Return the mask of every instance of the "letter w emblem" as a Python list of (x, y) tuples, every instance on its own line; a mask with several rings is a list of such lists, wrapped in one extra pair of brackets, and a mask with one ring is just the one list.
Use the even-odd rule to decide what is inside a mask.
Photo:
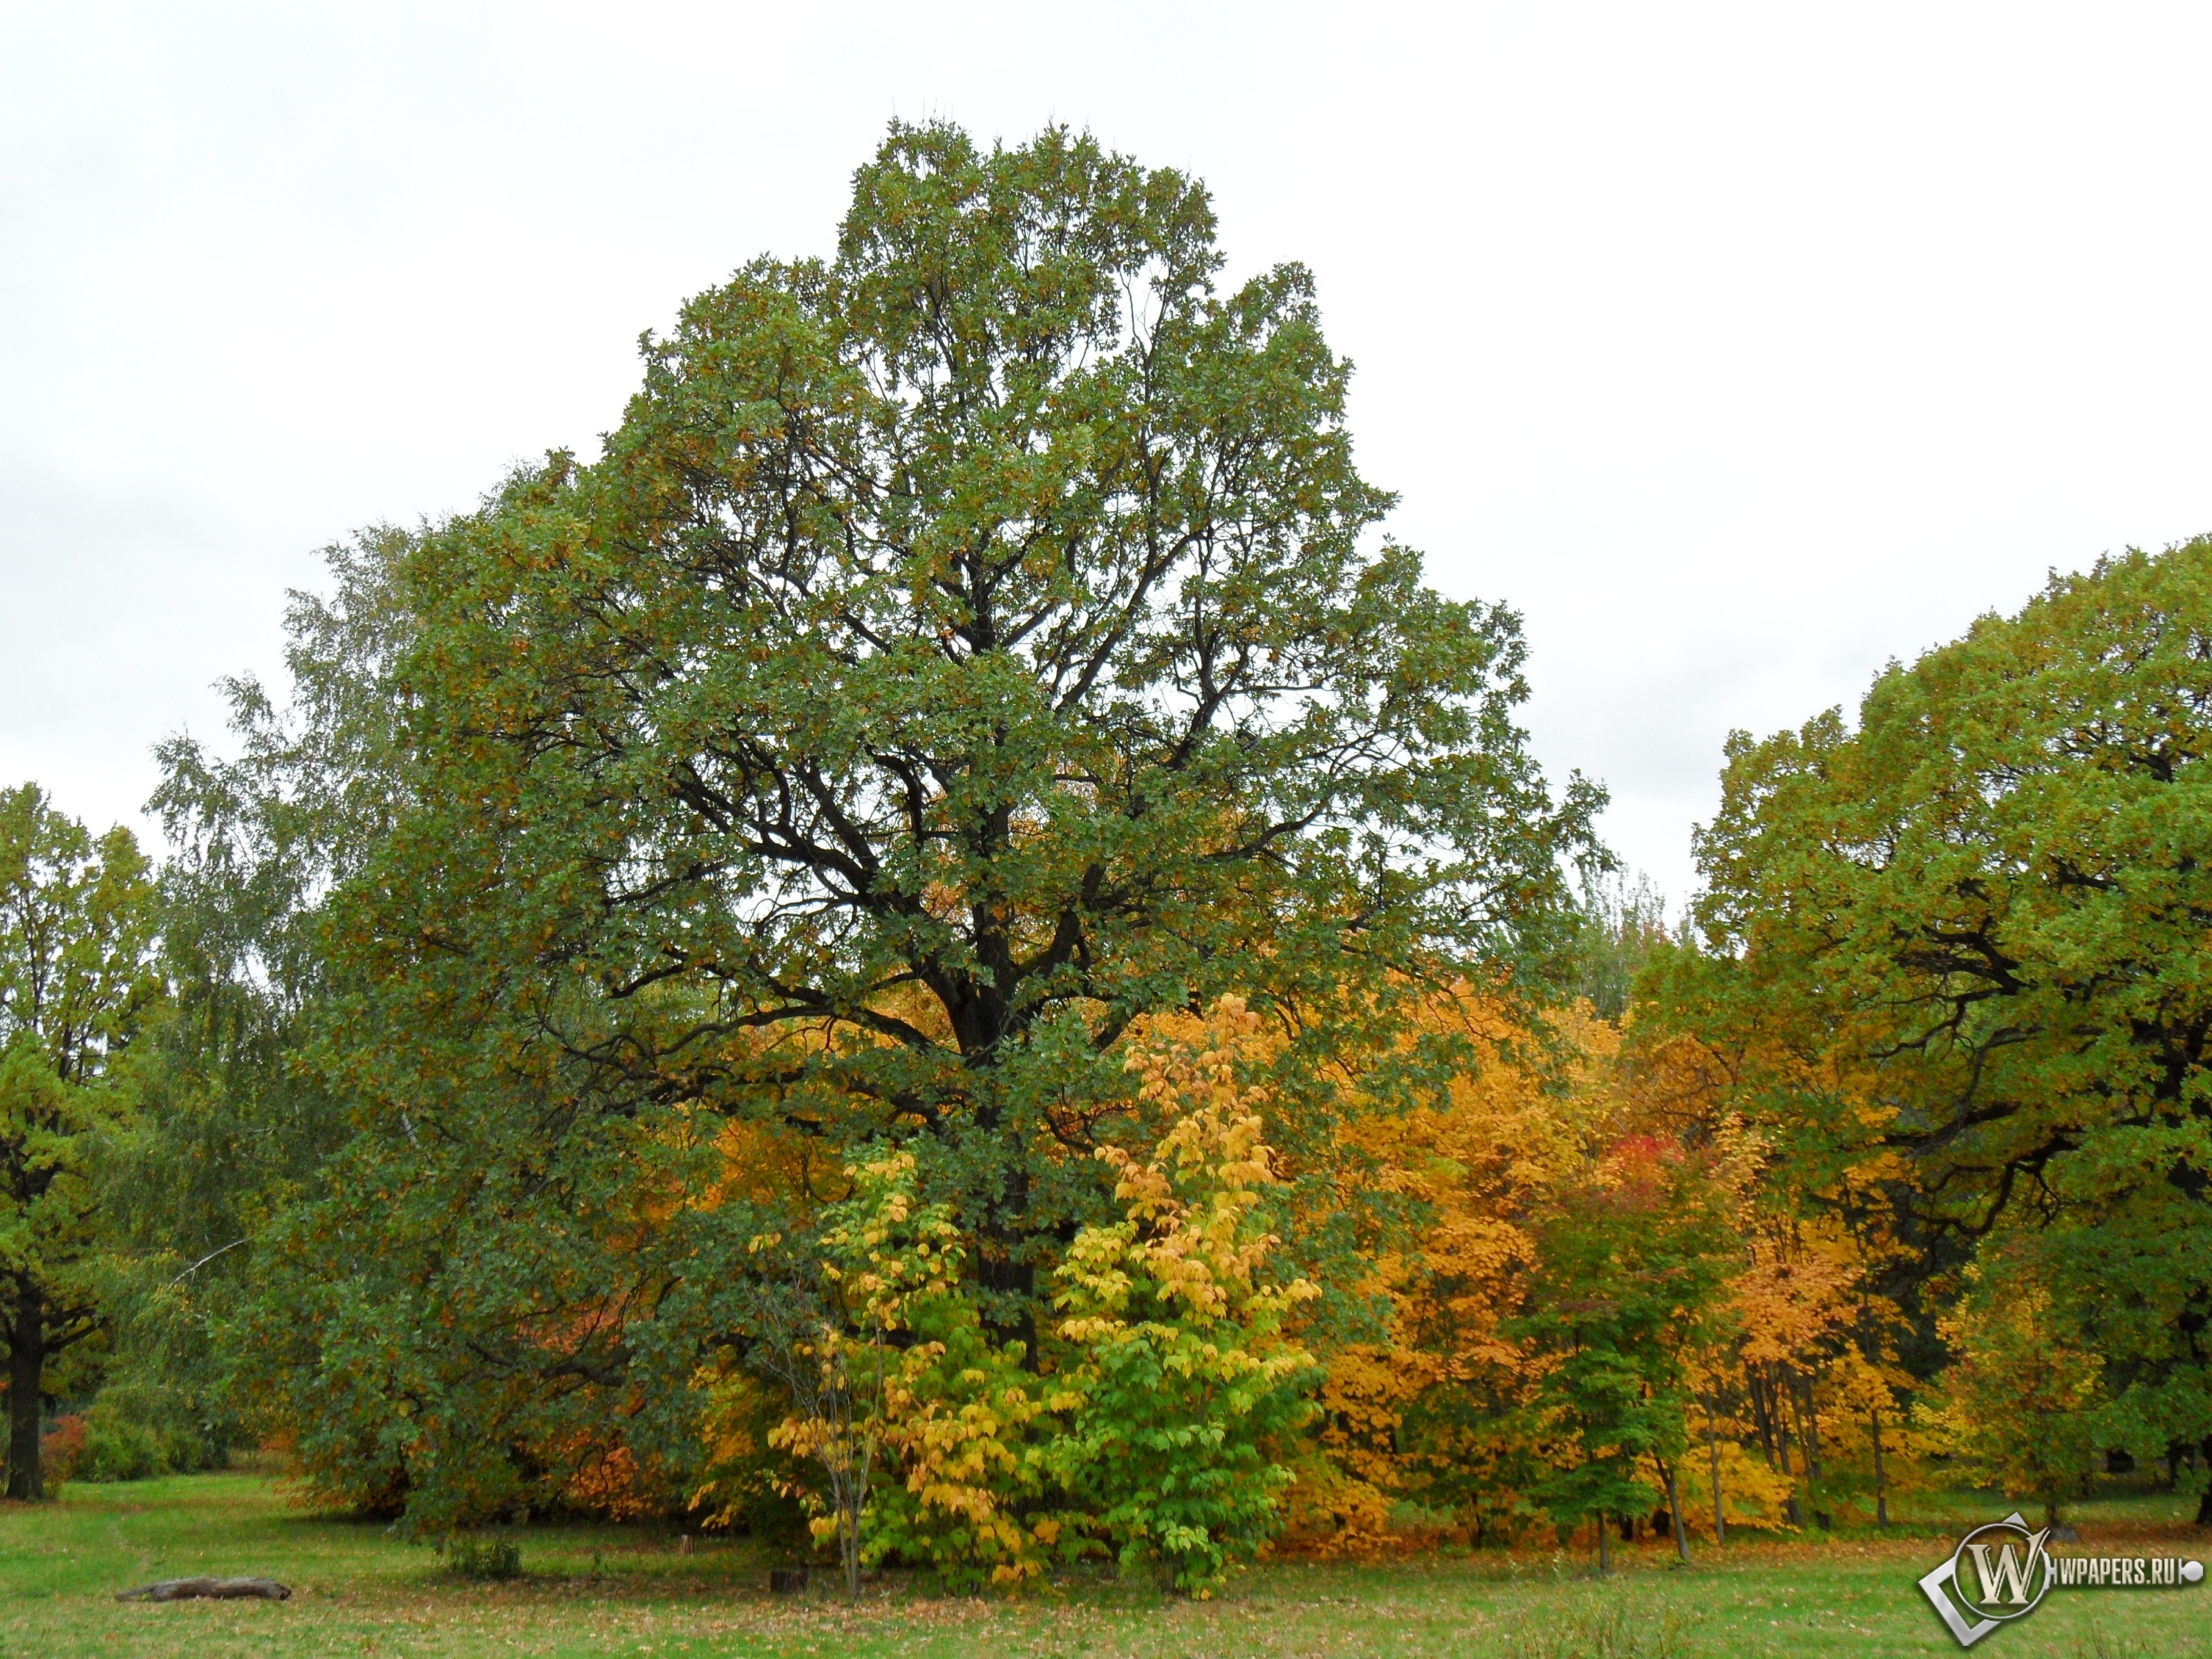
[(2007, 1542), (1996, 1551), (1994, 1565), (1990, 1546), (1980, 1542), (1968, 1545), (1969, 1551), (1974, 1559), (1983, 1593), (1981, 1600), (1984, 1605), (2008, 1604), (2024, 1607), (2031, 1601), (2035, 1567), (2048, 1534), (2048, 1528), (2030, 1536), (2025, 1558), (2016, 1555), (2014, 1547)]

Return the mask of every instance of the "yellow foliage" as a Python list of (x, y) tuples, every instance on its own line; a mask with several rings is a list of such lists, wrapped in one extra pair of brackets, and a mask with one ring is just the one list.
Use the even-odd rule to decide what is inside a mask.
[(1923, 1413), (1924, 1425), (2010, 1498), (2039, 1499), (2054, 1523), (2066, 1502), (2078, 1493), (2094, 1464), (2103, 1358), (2073, 1337), (2055, 1316), (2051, 1298), (2024, 1252), (1999, 1246), (1967, 1270), (1967, 1292), (1953, 1315), (1938, 1322), (1938, 1329), (1956, 1355), (1942, 1397)]
[(1764, 1226), (1747, 1234), (1746, 1266), (1733, 1279), (1732, 1295), (1743, 1334), (1740, 1358), (1747, 1364), (1799, 1366), (1850, 1328), (1859, 1317), (1865, 1264), (1856, 1241), (1837, 1224), (1814, 1221)]
[[(1686, 1514), (1711, 1526), (1712, 1453), (1717, 1443), (1723, 1504), (1731, 1522), (1786, 1525), (1794, 1492), (1827, 1510), (1872, 1507), (1874, 1425), (1883, 1425), (1882, 1487), (1893, 1493), (1911, 1485), (1927, 1439), (1905, 1427), (1897, 1396), (1905, 1380), (1884, 1346), (1899, 1322), (1896, 1308), (1870, 1291), (1869, 1278), (1895, 1246), (1778, 1201), (1769, 1149), (1724, 1107), (1729, 1058), (1688, 1039), (1625, 1046), (1619, 1029), (1579, 1008), (1550, 1016), (1570, 1060), (1546, 1073), (1521, 1058), (1528, 1045), (1497, 1006), (1463, 988), (1425, 1006), (1425, 1026), (1472, 1036), (1475, 1062), (1414, 1110), (1355, 1115), (1341, 1130), (1347, 1181), (1410, 1203), (1425, 1219), (1417, 1234), (1374, 1249), (1360, 1290), (1386, 1308), (1382, 1338), (1329, 1351), (1317, 1459), (1304, 1467), (1291, 1503), (1307, 1549), (1358, 1553), (1394, 1540), (1388, 1518), (1395, 1504), (1452, 1508), (1480, 1526), (1486, 1510), (1512, 1524), (1517, 1474), (1555, 1453), (1527, 1412), (1541, 1361), (1502, 1334), (1523, 1307), (1537, 1249), (1532, 1220), (1568, 1184), (1608, 1178), (1607, 1146), (1690, 1146), (1738, 1224), (1743, 1256), (1722, 1302), (1716, 1340), (1693, 1358), (1698, 1395), (1722, 1414), (1715, 1424), (1693, 1413), (1692, 1451), (1677, 1474)], [(1808, 1434), (1822, 1479), (1818, 1491), (1805, 1487)], [(1808, 1086), (1842, 1087), (1835, 1077), (1807, 1078)]]
[(1428, 1408), (1447, 1395), (1482, 1399), (1504, 1413), (1526, 1398), (1536, 1361), (1500, 1329), (1521, 1308), (1536, 1251), (1531, 1221), (1549, 1194), (1583, 1168), (1588, 1147), (1613, 1105), (1608, 1092), (1617, 1030), (1579, 1009), (1554, 1016), (1571, 1057), (1563, 1074), (1546, 1075), (1521, 1054), (1527, 1038), (1490, 1000), (1463, 986), (1424, 1003), (1419, 1025), (1469, 1039), (1474, 1060), (1430, 1099), (1409, 1109), (1356, 1112), (1341, 1129), (1345, 1171), (1340, 1200), (1350, 1207), (1366, 1188), (1425, 1218), (1413, 1237), (1376, 1243), (1359, 1292), (1384, 1305), (1384, 1340), (1340, 1346), (1328, 1354), (1319, 1443), (1327, 1461), (1304, 1467), (1290, 1502), (1305, 1548), (1326, 1553), (1361, 1553), (1385, 1544), (1393, 1501), (1432, 1499), (1453, 1488), (1495, 1480), (1499, 1506), (1511, 1504), (1503, 1431)]
[(1778, 1529), (1787, 1525), (1786, 1509), (1796, 1483), (1774, 1469), (1755, 1449), (1747, 1449), (1734, 1438), (1710, 1439), (1705, 1433), (1707, 1425), (1693, 1419), (1692, 1443), (1678, 1474), (1678, 1487), (1686, 1525), (1710, 1534), (1713, 1519), (1713, 1466), (1717, 1462), (1722, 1506), (1726, 1523)]
[(1071, 1249), (1066, 1274), (1101, 1311), (1062, 1321), (1060, 1334), (1079, 1344), (1098, 1341), (1118, 1330), (1134, 1271), (1148, 1276), (1184, 1318), (1201, 1327), (1234, 1314), (1279, 1314), (1319, 1292), (1304, 1279), (1266, 1289), (1255, 1278), (1280, 1240), (1247, 1225), (1262, 1190), (1278, 1182), (1264, 1134), (1264, 1091), (1243, 1086), (1237, 1074), (1243, 1055), (1259, 1036), (1260, 1022), (1240, 997), (1226, 996), (1218, 1001), (1205, 1019), (1201, 1048), (1166, 1041), (1139, 1048), (1128, 1063), (1140, 1079), (1139, 1097), (1164, 1115), (1168, 1126), (1145, 1163), (1118, 1146), (1101, 1148), (1098, 1156), (1116, 1171), (1115, 1195), (1130, 1219), (1121, 1227), (1086, 1229)]

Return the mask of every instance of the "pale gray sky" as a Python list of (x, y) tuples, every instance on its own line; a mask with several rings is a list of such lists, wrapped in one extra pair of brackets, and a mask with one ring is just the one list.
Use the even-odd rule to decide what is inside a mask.
[(133, 816), (154, 782), (149, 746), (167, 730), (216, 731), (218, 674), (276, 668), (283, 588), (317, 580), (312, 550), (357, 526), (465, 508), (517, 457), (597, 443), (635, 380), (635, 337), (751, 255), (827, 251), (855, 167), (892, 115), (943, 115), (1014, 140), (1056, 118), (1211, 183), (1236, 271), (1296, 258), (1316, 270), (1331, 341), (1358, 363), (1353, 417), (1364, 469), (1404, 496), (1396, 525), (1448, 592), (1504, 599), (1523, 611), (1534, 650), (1531, 726), (1548, 768), (1589, 772), (1613, 790), (1608, 837), (1678, 902), (1689, 888), (1688, 828), (1710, 812), (1724, 733), (1796, 723), (1992, 608), (2014, 609), (2051, 568), (2212, 529), (2212, 8), (1902, 5), (1051, 5), (67, 4), (0, 0), (0, 784), (33, 776), (99, 823)]

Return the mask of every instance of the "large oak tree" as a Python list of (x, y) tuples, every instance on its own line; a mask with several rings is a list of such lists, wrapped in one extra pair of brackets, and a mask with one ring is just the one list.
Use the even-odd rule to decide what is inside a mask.
[(1701, 913), (1714, 955), (1677, 958), (1648, 981), (1651, 1019), (1705, 1040), (1733, 1082), (1731, 1098), (1784, 1148), (1795, 1178), (1823, 1202), (1892, 1210), (1907, 1277), (1956, 1266), (1969, 1248), (2054, 1300), (2080, 1345), (2106, 1358), (2105, 1443), (2159, 1451), (2212, 1437), (2212, 539), (2151, 555), (2134, 551), (2051, 584), (2014, 617), (1984, 617), (1965, 638), (1879, 678), (1851, 727), (1836, 711), (1766, 740), (1732, 739), (1720, 813), (1698, 848), (1709, 886)]
[[(482, 509), (398, 547), (386, 591), (405, 626), (385, 689), (395, 724), (390, 829), (327, 907), (334, 1000), (322, 1058), (361, 1108), (356, 1172), (295, 1249), (301, 1264), (380, 1253), (420, 1264), (362, 1304), (446, 1310), (387, 1370), (496, 1393), (445, 1419), (495, 1416), (549, 1390), (611, 1388), (631, 1371), (647, 1328), (708, 1274), (696, 1245), (647, 1249), (635, 1218), (658, 1203), (611, 1172), (701, 1135), (701, 1115), (764, 1119), (839, 1147), (885, 1134), (919, 1147), (930, 1193), (957, 1206), (993, 1319), (1030, 1324), (1037, 1274), (1103, 1194), (1091, 1151), (1132, 1106), (1119, 1045), (1136, 1021), (1238, 991), (1283, 1024), (1303, 1073), (1410, 986), (1479, 972), (1506, 994), (1530, 981), (1567, 921), (1566, 867), (1595, 858), (1592, 787), (1551, 794), (1516, 726), (1524, 647), (1508, 610), (1442, 598), (1379, 526), (1392, 501), (1358, 474), (1344, 417), (1349, 366), (1326, 346), (1308, 273), (1283, 265), (1226, 288), (1206, 191), (1061, 131), (993, 150), (936, 125), (896, 127), (855, 185), (834, 259), (751, 263), (646, 344), (645, 384), (592, 465), (561, 454), (519, 474)], [(574, 1269), (583, 1233), (624, 1238), (624, 1266)], [(325, 1334), (300, 1375), (372, 1345)]]

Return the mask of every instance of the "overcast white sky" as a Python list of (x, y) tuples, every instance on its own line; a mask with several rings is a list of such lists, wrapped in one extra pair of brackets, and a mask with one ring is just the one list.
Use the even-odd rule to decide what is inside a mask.
[(318, 580), (313, 550), (356, 526), (464, 509), (517, 457), (597, 444), (634, 381), (635, 336), (754, 253), (827, 252), (851, 173), (896, 112), (1018, 140), (1054, 118), (1212, 185), (1235, 273), (1296, 258), (1316, 270), (1332, 343), (1358, 363), (1352, 417), (1364, 471), (1403, 495), (1396, 525), (1447, 592), (1508, 599), (1534, 643), (1532, 732), (1554, 775), (1578, 767), (1613, 789), (1608, 838), (1678, 902), (1690, 888), (1689, 826), (1709, 814), (1725, 732), (1796, 724), (1991, 609), (2016, 609), (2051, 568), (2212, 529), (2212, 7), (1898, 5), (1061, 5), (53, 4), (0, 0), (0, 784), (34, 777), (82, 817), (131, 820), (155, 781), (149, 745), (171, 729), (220, 730), (217, 675), (277, 670), (283, 589)]

